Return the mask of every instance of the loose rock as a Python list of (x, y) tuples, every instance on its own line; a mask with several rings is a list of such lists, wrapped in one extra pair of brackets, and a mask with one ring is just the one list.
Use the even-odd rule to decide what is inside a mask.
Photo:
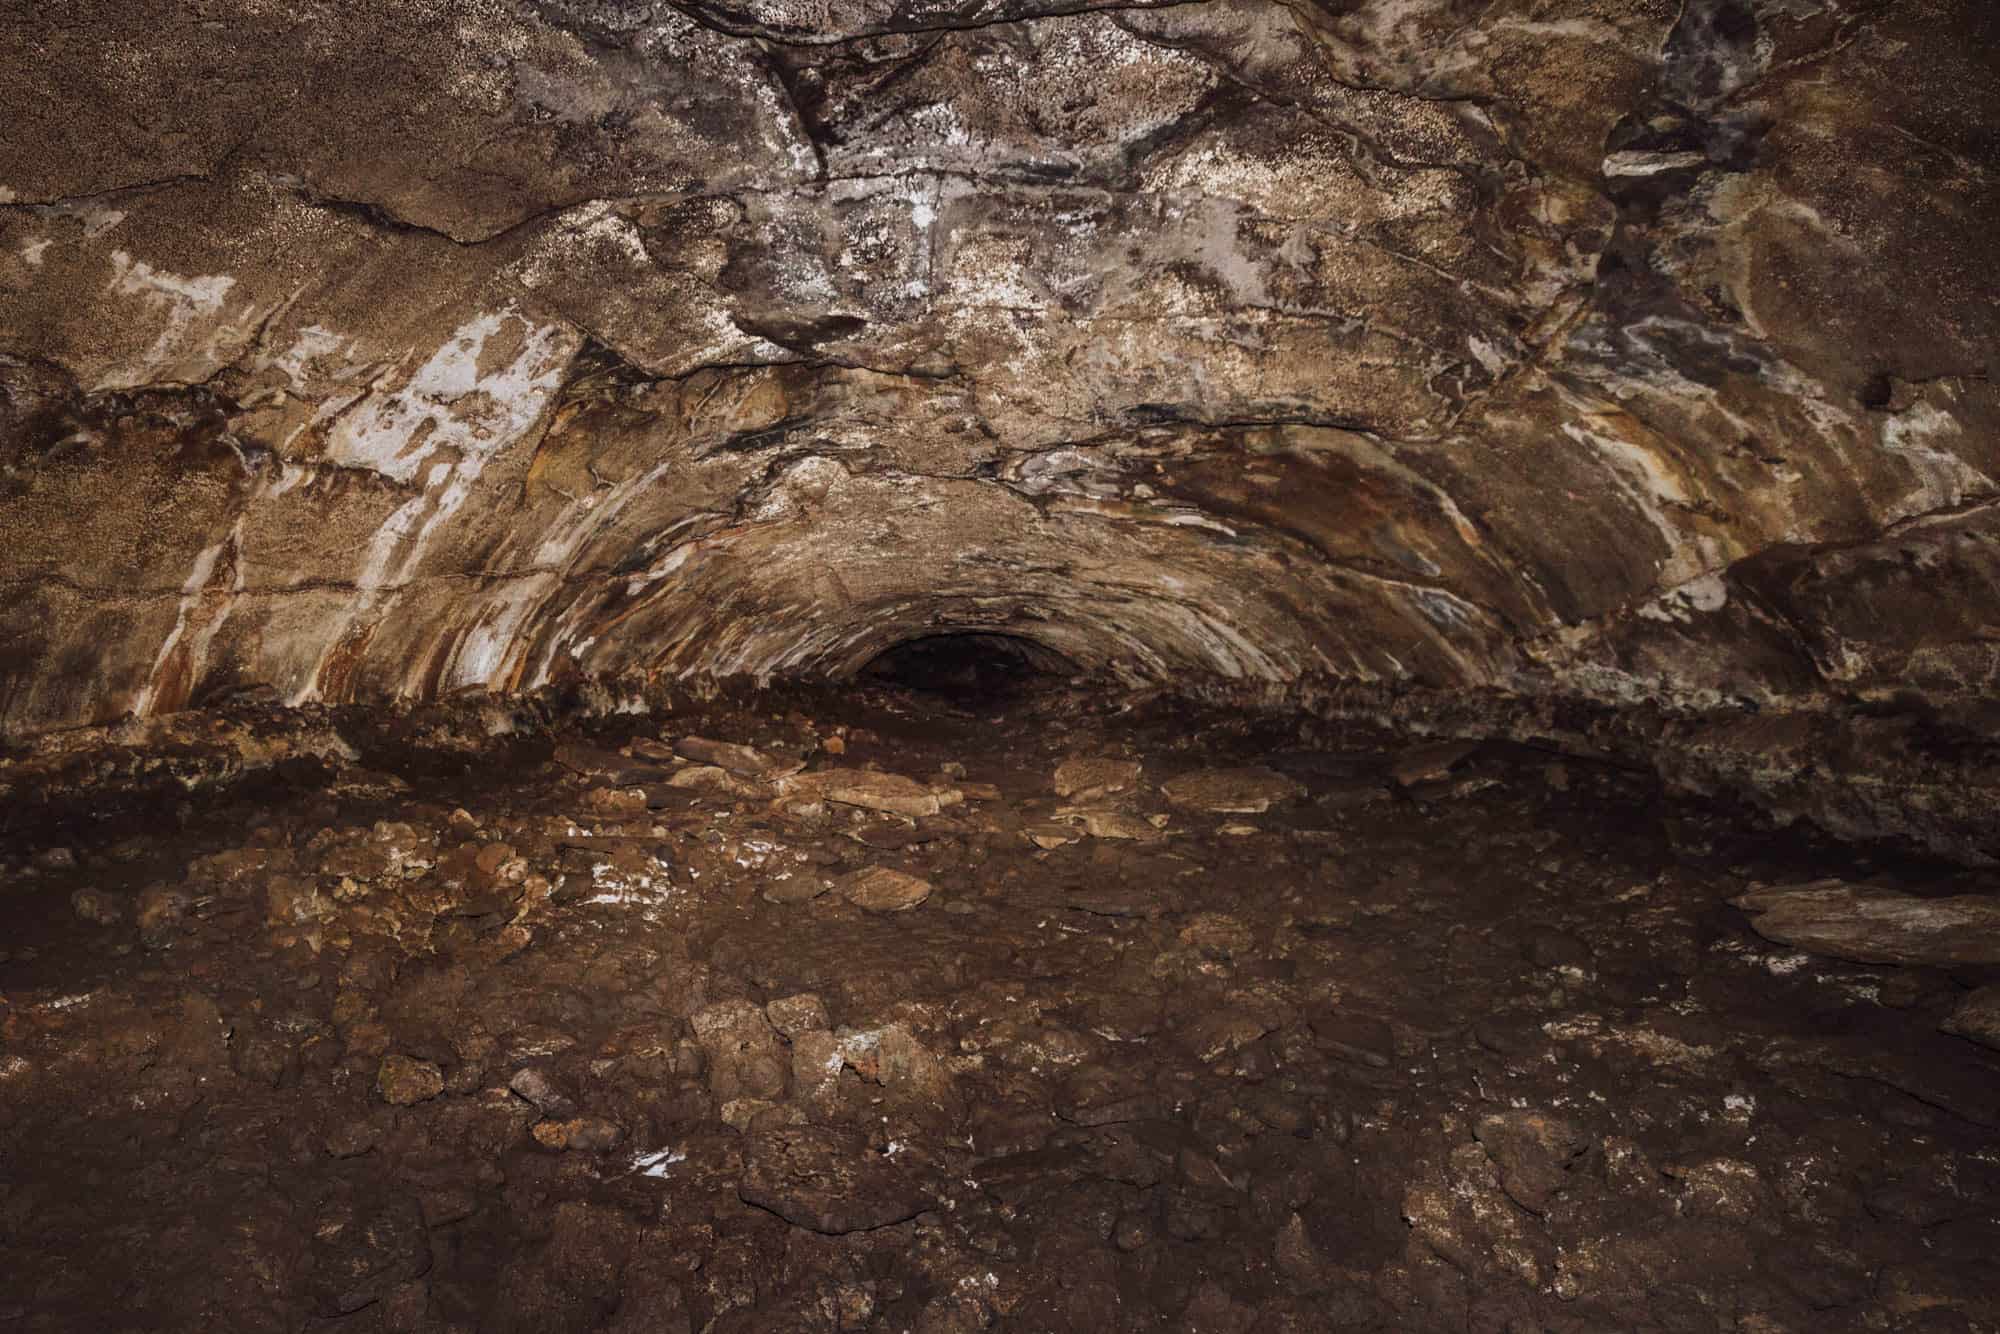
[(840, 891), (847, 901), (870, 912), (885, 913), (907, 911), (920, 905), (933, 893), (933, 886), (921, 878), (889, 868), (871, 867), (853, 873), (841, 880)]
[(1963, 1037), (2000, 1051), (2000, 983), (1980, 988), (1966, 995), (1941, 1025), (1944, 1032)]
[(1216, 814), (1262, 814), (1273, 805), (1296, 798), (1304, 790), (1291, 779), (1270, 769), (1249, 766), (1234, 768), (1201, 770), (1170, 780), (1161, 789), (1171, 802), (1187, 808)]
[(1730, 901), (1750, 915), (1752, 927), (1767, 938), (1813, 952), (1860, 962), (1929, 965), (2000, 963), (2000, 896), (1968, 895), (1927, 898), (1830, 879), (1757, 889)]
[(1135, 786), (1141, 772), (1139, 762), (1108, 757), (1080, 756), (1066, 760), (1054, 772), (1052, 787), (1058, 797), (1083, 801), (1129, 790)]
[(383, 1058), (378, 1071), (377, 1088), (383, 1099), (393, 1105), (410, 1106), (434, 1098), (444, 1091), (444, 1080), (441, 1070), (436, 1065), (401, 1054), (391, 1054)]
[(931, 1205), (931, 1197), (918, 1178), (892, 1157), (877, 1152), (859, 1135), (825, 1127), (793, 1126), (759, 1132), (752, 1137), (737, 1195), (745, 1202), (768, 1210), (796, 1226), (832, 1236), (883, 1227), (914, 1217)]

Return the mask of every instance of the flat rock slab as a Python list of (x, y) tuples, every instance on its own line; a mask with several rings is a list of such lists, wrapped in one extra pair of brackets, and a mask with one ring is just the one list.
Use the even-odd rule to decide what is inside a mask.
[(873, 849), (886, 851), (933, 842), (941, 835), (938, 830), (891, 824), (881, 824), (848, 831), (846, 837)]
[(797, 905), (817, 898), (829, 891), (830, 885), (814, 869), (800, 868), (792, 871), (788, 879), (770, 879), (760, 893), (766, 902), (783, 905)]
[(816, 1126), (786, 1126), (752, 1135), (737, 1196), (744, 1202), (769, 1211), (795, 1226), (832, 1236), (880, 1228), (902, 1222), (933, 1206), (924, 1182), (894, 1159), (873, 1150), (864, 1138), (844, 1131)]
[(663, 765), (643, 758), (636, 759), (607, 748), (576, 742), (559, 744), (554, 750), (554, 759), (561, 766), (574, 772), (620, 785), (638, 784), (657, 779), (667, 772)]
[(1170, 801), (1182, 807), (1218, 814), (1262, 814), (1273, 805), (1301, 796), (1304, 790), (1293, 780), (1271, 769), (1252, 766), (1246, 767), (1199, 770), (1171, 780), (1162, 789)]
[(886, 867), (870, 867), (850, 874), (840, 881), (841, 894), (851, 903), (870, 912), (898, 912), (913, 909), (925, 901), (934, 890), (929, 881)]
[(667, 786), (676, 789), (704, 792), (736, 798), (755, 799), (769, 794), (756, 783), (717, 765), (696, 764), (682, 768), (667, 779)]
[(1126, 840), (1146, 842), (1158, 841), (1166, 836), (1160, 830), (1143, 817), (1131, 813), (1112, 809), (1089, 808), (1075, 811), (1074, 816), (1080, 819), (1087, 834), (1093, 838)]
[(1927, 898), (1830, 879), (1753, 890), (1730, 901), (1751, 916), (1751, 926), (1766, 938), (1814, 953), (1865, 963), (1932, 965), (2000, 963), (2000, 896), (1972, 895)]
[(901, 775), (854, 769), (832, 769), (795, 777), (792, 782), (815, 792), (826, 801), (909, 816), (934, 816), (942, 809), (939, 795), (925, 784)]
[(676, 754), (701, 764), (716, 766), (740, 777), (761, 781), (796, 772), (803, 767), (803, 761), (770, 754), (749, 746), (696, 736), (683, 736), (674, 743)]

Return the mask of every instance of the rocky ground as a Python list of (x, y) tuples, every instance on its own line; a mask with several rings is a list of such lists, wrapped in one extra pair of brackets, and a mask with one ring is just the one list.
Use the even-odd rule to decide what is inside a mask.
[(1096, 703), (1056, 689), (998, 704), (918, 697), (886, 686), (764, 705), (536, 727), (449, 746), (398, 716), (344, 715), (338, 744), (301, 740), (267, 768), (109, 795), (115, 761), (39, 793), (14, 780), (0, 855), (0, 1328), (30, 1330), (1040, 1330), (1975, 1330), (2000, 1328), (1999, 930), (1986, 874), (1757, 827), (1737, 811), (1665, 799), (1651, 773), (1512, 745), (1420, 744), (1373, 730)]

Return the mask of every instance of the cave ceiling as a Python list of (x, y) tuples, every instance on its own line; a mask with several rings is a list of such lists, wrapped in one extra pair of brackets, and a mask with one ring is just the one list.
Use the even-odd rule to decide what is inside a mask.
[(2000, 294), (2000, 12), (1979, 0), (1267, 0), (894, 2), (6, 0), (0, 94), (0, 728), (28, 730), (174, 710), (252, 684), (294, 701), (418, 698), (600, 678), (841, 677), (909, 638), (956, 631), (1022, 635), (1109, 679), (1282, 688), (1315, 679), (1671, 703), (1991, 692), (2000, 663)]

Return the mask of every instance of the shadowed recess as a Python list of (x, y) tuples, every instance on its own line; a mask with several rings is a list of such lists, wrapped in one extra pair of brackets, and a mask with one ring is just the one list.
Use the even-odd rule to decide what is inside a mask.
[(1031, 639), (1014, 635), (979, 632), (957, 632), (923, 636), (903, 641), (877, 655), (861, 669), (859, 676), (910, 690), (931, 693), (970, 702), (1003, 700), (1030, 692), (1037, 686), (1051, 684), (1077, 675), (1077, 665), (1066, 656)]

